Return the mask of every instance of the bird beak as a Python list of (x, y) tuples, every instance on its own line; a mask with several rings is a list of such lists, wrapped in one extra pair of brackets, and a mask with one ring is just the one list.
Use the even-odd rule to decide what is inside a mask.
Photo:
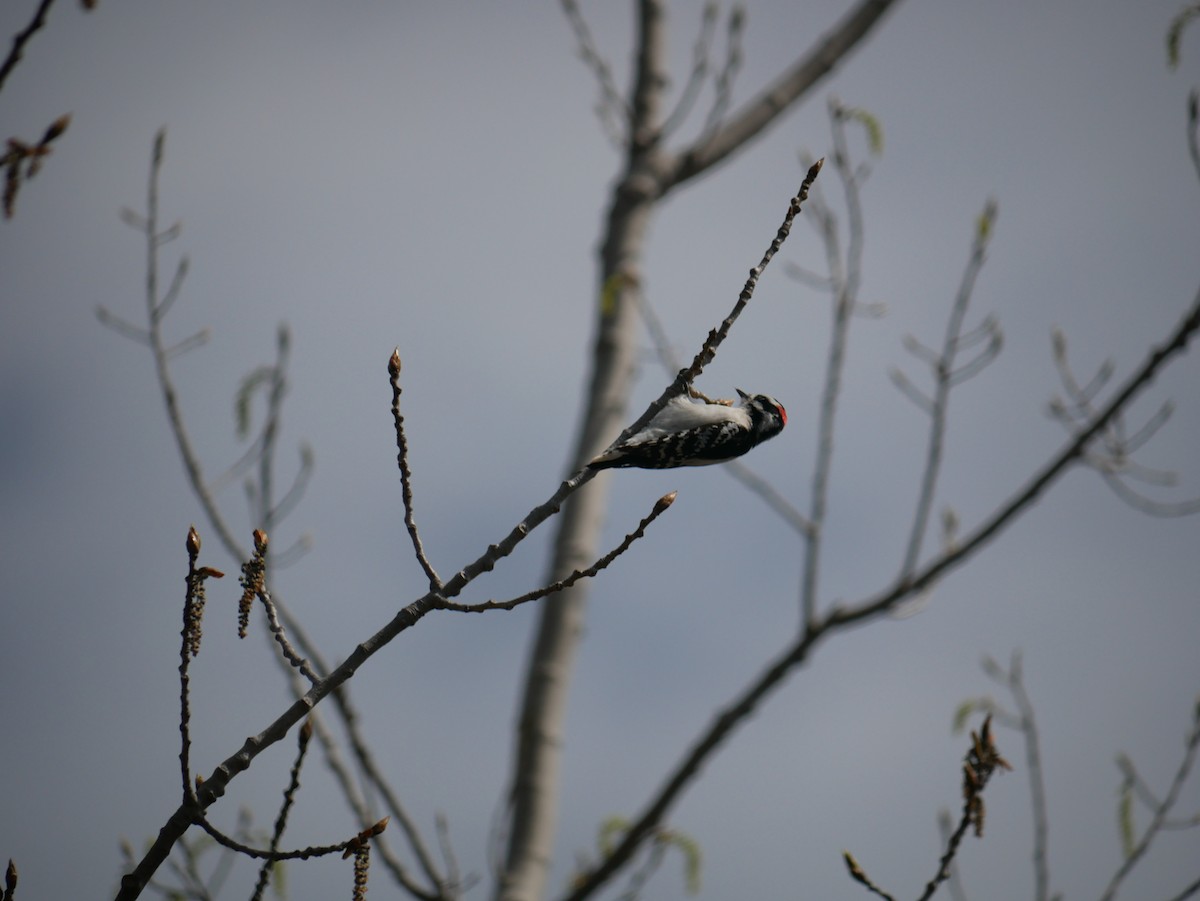
[(735, 388), (738, 394), (742, 401), (746, 401), (750, 399), (750, 395), (749, 395), (740, 388)]

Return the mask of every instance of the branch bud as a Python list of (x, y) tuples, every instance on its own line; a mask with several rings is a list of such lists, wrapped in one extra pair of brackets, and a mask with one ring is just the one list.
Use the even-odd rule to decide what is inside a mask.
[(70, 124), (71, 118), (71, 114), (64, 114), (54, 121), (47, 129), (40, 142), (42, 146), (49, 144), (64, 133)]

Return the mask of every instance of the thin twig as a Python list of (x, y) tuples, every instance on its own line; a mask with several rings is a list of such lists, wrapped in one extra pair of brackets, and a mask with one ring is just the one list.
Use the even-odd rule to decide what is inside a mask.
[(847, 214), (847, 251), (843, 259), (833, 214), (826, 205), (821, 224), (833, 297), (833, 316), (817, 428), (817, 449), (811, 479), (810, 507), (807, 518), (812, 527), (804, 542), (800, 597), (801, 620), (806, 627), (815, 621), (822, 539), (833, 456), (834, 424), (839, 400), (851, 312), (856, 303), (861, 276), (863, 229), (861, 202), (857, 181), (851, 168), (841, 107), (831, 99), (829, 110), (833, 140), (833, 161), (843, 187)]
[(397, 450), (397, 458), (401, 479), (405, 526), (409, 534), (417, 560), (427, 575), (431, 592), (437, 592), (442, 586), (442, 581), (427, 558), (416, 525), (413, 510), (413, 499), (411, 487), (411, 472), (408, 460), (408, 444), (404, 429), (404, 418), (400, 410), (400, 399), (402, 391), (400, 385), (401, 359), (398, 346), (393, 352), (388, 363), (389, 380), (392, 388), (392, 413), (395, 427)]
[(44, 26), (49, 9), (53, 4), (54, 0), (42, 0), (28, 26), (13, 37), (12, 46), (8, 55), (0, 67), (0, 89), (2, 89), (5, 81), (11, 72), (23, 57), (23, 53), (26, 45), (35, 33)]
[(1194, 88), (1189, 93), (1188, 106), (1187, 141), (1190, 155), (1199, 178), (1200, 176), (1200, 93)]
[[(926, 353), (927, 349), (914, 339), (906, 343), (909, 350), (930, 364), (934, 375), (934, 391), (927, 410), (930, 417), (925, 465), (921, 478), (916, 507), (905, 554), (900, 570), (900, 577), (905, 578), (915, 570), (927, 530), (941, 468), (950, 394), (953, 384), (965, 377), (955, 370), (957, 356), (962, 344), (964, 321), (976, 280), (986, 259), (986, 252), (996, 215), (996, 204), (990, 200), (985, 207), (976, 227), (971, 253), (947, 321), (941, 352), (932, 360)], [(994, 355), (986, 350), (973, 361), (981, 369)], [(998, 352), (998, 343), (988, 344)]]
[(150, 336), (148, 330), (141, 328), (130, 323), (110, 311), (102, 305), (97, 307), (96, 312), (97, 318), (102, 324), (125, 337), (150, 347)]
[(1016, 704), (1019, 716), (1018, 730), (1024, 735), (1026, 764), (1028, 771), (1034, 822), (1033, 849), (1032, 853), (1035, 882), (1035, 901), (1046, 901), (1049, 897), (1048, 836), (1048, 819), (1044, 775), (1040, 753), (1040, 740), (1035, 718), (1034, 708), (1024, 685), (1021, 654), (1014, 652), (1005, 680)]
[(1195, 896), (1200, 893), (1200, 877), (1199, 877), (1178, 894), (1167, 901), (1184, 901)]
[[(953, 901), (968, 901), (956, 861), (952, 861), (948, 871), (948, 877), (945, 883)], [(944, 809), (939, 813), (938, 820), (939, 834), (943, 843), (947, 843), (952, 833), (953, 823), (949, 811)]]
[(602, 125), (613, 142), (619, 146), (623, 142), (631, 117), (630, 111), (617, 86), (610, 67), (598, 51), (590, 30), (575, 0), (561, 0), (561, 5), (575, 36), (580, 57), (596, 79), (601, 94), (596, 108)]
[[(1139, 773), (1131, 760), (1123, 754), (1119, 754), (1116, 761), (1125, 779), (1143, 805), (1152, 811), (1161, 805), (1161, 801), (1153, 792)], [(1162, 830), (1182, 830), (1195, 828), (1200, 826), (1200, 812), (1189, 817), (1163, 819)]]
[(268, 368), (267, 412), (264, 420), (261, 441), (262, 452), (259, 458), (258, 491), (258, 509), (252, 511), (253, 521), (269, 533), (276, 526), (274, 494), (274, 463), (284, 400), (287, 388), (287, 370), (291, 342), (288, 328), (281, 324), (277, 331), (275, 364)]
[(678, 493), (673, 491), (658, 500), (649, 515), (642, 519), (634, 531), (626, 535), (618, 546), (584, 570), (576, 570), (565, 578), (510, 600), (501, 602), (493, 600), (474, 604), (461, 604), (448, 601), (440, 601), (434, 606), (438, 609), (460, 612), (484, 612), (490, 610), (511, 610), (518, 606), (564, 590), (584, 578), (592, 578), (607, 567), (637, 540), (644, 536), (646, 528), (672, 505)]
[[(1088, 451), (1083, 458), (1085, 463), (1097, 472), (1117, 497), (1131, 507), (1152, 516), (1165, 517), (1188, 516), (1200, 511), (1200, 498), (1178, 501), (1159, 501), (1145, 495), (1127, 483), (1130, 478), (1152, 485), (1171, 486), (1177, 482), (1175, 473), (1142, 466), (1130, 457), (1147, 443), (1171, 417), (1174, 407), (1168, 400), (1131, 436), (1127, 436), (1123, 415), (1116, 415), (1099, 437), (1099, 446)], [(1052, 331), (1053, 358), (1068, 399), (1054, 398), (1049, 407), (1051, 415), (1070, 432), (1076, 432), (1079, 422), (1088, 420), (1095, 412), (1095, 397), (1108, 381), (1113, 371), (1111, 361), (1106, 361), (1087, 385), (1080, 387), (1069, 365), (1066, 338), (1060, 329)]]
[(894, 897), (873, 882), (850, 852), (843, 851), (843, 860), (852, 879), (866, 887), (868, 891), (887, 901), (895, 901)]
[(1194, 763), (1200, 744), (1200, 702), (1193, 708), (1191, 726), (1185, 742), (1185, 752), (1168, 790), (1161, 803), (1153, 810), (1151, 818), (1140, 839), (1129, 852), (1113, 876), (1099, 901), (1110, 901), (1114, 898), (1124, 879), (1143, 857), (1162, 828), (1176, 802)]
[(743, 63), (742, 41), (746, 16), (744, 8), (736, 4), (730, 12), (726, 40), (727, 50), (725, 63), (715, 79), (713, 104), (706, 119), (702, 135), (710, 137), (720, 125), (730, 105), (734, 83)]
[[(308, 745), (313, 733), (313, 728), (309, 720), (299, 731), (297, 753), (289, 774), (289, 783), (283, 794), (283, 799), (275, 821), (268, 850), (273, 853), (277, 852), (287, 823), (288, 816), (294, 804), (295, 796), (299, 788), (299, 776), (307, 751)], [(251, 901), (260, 901), (268, 883), (274, 862), (266, 858), (261, 865)]]
[(280, 647), (282, 656), (312, 684), (316, 684), (321, 679), (308, 660), (298, 653), (289, 640), (285, 629), (280, 620), (277, 607), (272, 599), (270, 591), (264, 586), (256, 593), (266, 612), (270, 631)]
[(333, 845), (316, 845), (287, 851), (269, 850), (248, 845), (227, 835), (205, 818), (202, 814), (198, 814), (195, 823), (222, 846), (245, 856), (257, 859), (276, 862), (290, 860), (304, 860), (344, 853), (363, 841), (364, 834), (371, 833), (373, 829), (386, 829), (387, 818), (361, 832), (355, 837)]
[(667, 115), (660, 130), (663, 137), (669, 136), (678, 128), (691, 112), (696, 98), (707, 74), (715, 24), (717, 17), (717, 3), (709, 1), (704, 6), (700, 30), (693, 48), (693, 62), (691, 71), (674, 110)]
[[(314, 456), (311, 446), (303, 442), (299, 448), (300, 465), (292, 484), (281, 499), (268, 510), (268, 520), (272, 522), (279, 522), (291, 513), (305, 494), (314, 468)], [(274, 553), (272, 559), (272, 564), (277, 567), (281, 565), (279, 553)]]

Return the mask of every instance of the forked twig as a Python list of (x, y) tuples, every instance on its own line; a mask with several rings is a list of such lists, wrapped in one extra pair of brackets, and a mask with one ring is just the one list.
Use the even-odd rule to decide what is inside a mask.
[[(964, 321), (977, 278), (983, 266), (996, 215), (996, 204), (990, 200), (979, 217), (972, 248), (947, 324), (940, 353), (935, 353), (912, 338), (905, 343), (909, 351), (928, 364), (933, 373), (934, 389), (932, 397), (926, 397), (895, 369), (892, 380), (929, 415), (926, 459), (907, 547), (900, 569), (902, 579), (916, 569), (926, 533), (941, 468), (950, 394), (953, 385), (985, 367), (999, 351), (1001, 341), (999, 329), (990, 318), (984, 325), (964, 334)], [(971, 362), (958, 366), (959, 354), (984, 340), (988, 343)]]
[(624, 139), (631, 117), (629, 108), (617, 86), (610, 67), (599, 51), (576, 0), (561, 0), (561, 5), (575, 36), (580, 57), (593, 74), (600, 91), (600, 98), (597, 103), (597, 112), (603, 127), (614, 144), (620, 146)]
[[(159, 181), (163, 164), (166, 133), (161, 129), (154, 138), (147, 192), (147, 213), (143, 215), (123, 209), (121, 220), (145, 236), (146, 250), (145, 305), (147, 328), (135, 327), (101, 307), (96, 312), (101, 323), (151, 349), (167, 417), (190, 485), (225, 550), (237, 560), (246, 560), (246, 554), (215, 501), (215, 484), (207, 481), (185, 425), (169, 364), (170, 353), (161, 334), (164, 315), (179, 295), (188, 258), (180, 260), (166, 295), (160, 294), (158, 249), (181, 233), (178, 225), (159, 229)], [(386, 802), (432, 885), (438, 885), (442, 880), (415, 826), (371, 756), (357, 724), (358, 717), (345, 690), (334, 691), (335, 705), (344, 723), (348, 740), (363, 772)], [(328, 766), (360, 822), (368, 822), (370, 814), (353, 777), (342, 762), (332, 735), (322, 722), (318, 711), (314, 711), (312, 720)], [(327, 672), (329, 667), (298, 621), (275, 601), (272, 609), (278, 610), (278, 622), (284, 623), (317, 672)], [(389, 851), (380, 836), (377, 841), (385, 863), (400, 884), (416, 897), (433, 899), (439, 896), (415, 883), (394, 853)], [(267, 490), (257, 492), (261, 514), (274, 521), (296, 501), (298, 487), (311, 467), (302, 453), (302, 468), (296, 484), (272, 509)], [(265, 367), (266, 377), (272, 383), (268, 398), (268, 423), (278, 420), (278, 404), (283, 392), (270, 367)], [(250, 445), (256, 453), (244, 456), (233, 472), (251, 465), (269, 452), (267, 428)], [(286, 670), (290, 678), (299, 678), (294, 659)], [(303, 683), (292, 682), (298, 697), (304, 695)], [(287, 339), (281, 331), (281, 353)]]
[[(440, 591), (429, 593), (407, 605), (371, 637), (358, 645), (342, 662), (258, 734), (247, 739), (242, 748), (221, 762), (197, 794), (197, 803), (203, 811), (223, 796), (230, 781), (249, 767), (258, 755), (281, 739), (322, 700), (349, 680), (358, 668), (401, 633), (415, 625), (440, 602), (457, 596), (479, 575), (493, 568), (499, 560), (511, 553), (530, 532), (560, 509), (566, 498), (596, 474), (586, 468), (561, 483), (550, 499), (531, 510), (501, 541), (488, 547), (485, 552), (446, 581)], [(620, 440), (648, 421), (671, 397), (686, 389), (712, 358), (753, 295), (759, 278), (786, 238), (821, 167), (821, 160), (811, 166), (797, 195), (791, 199), (787, 214), (757, 267), (753, 268), (731, 312), (717, 329), (711, 331), (689, 368), (684, 370)], [(138, 897), (157, 868), (166, 860), (173, 846), (196, 819), (196, 804), (182, 804), (160, 829), (154, 841), (134, 870), (122, 877), (118, 901), (130, 901)]]

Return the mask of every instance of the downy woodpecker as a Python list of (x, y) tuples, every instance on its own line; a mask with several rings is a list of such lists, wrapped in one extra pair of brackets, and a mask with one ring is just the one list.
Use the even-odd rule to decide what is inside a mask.
[(741, 456), (760, 443), (780, 433), (786, 424), (787, 416), (784, 407), (772, 397), (761, 394), (752, 396), (736, 388), (742, 402), (739, 406), (690, 397), (686, 394), (676, 395), (652, 418), (648, 425), (621, 444), (610, 448), (586, 464), (592, 470), (631, 467), (656, 469), (716, 464)]

